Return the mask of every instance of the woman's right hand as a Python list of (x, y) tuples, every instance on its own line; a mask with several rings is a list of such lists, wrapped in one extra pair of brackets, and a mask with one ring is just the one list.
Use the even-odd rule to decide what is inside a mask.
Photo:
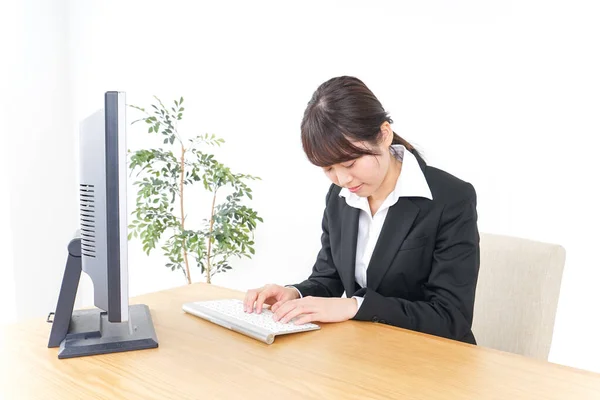
[(273, 306), (277, 304), (279, 306), (288, 301), (300, 298), (299, 292), (295, 288), (285, 287), (273, 284), (268, 284), (261, 288), (248, 290), (244, 300), (244, 311), (251, 314), (255, 308), (258, 315), (262, 312), (263, 304), (267, 304)]

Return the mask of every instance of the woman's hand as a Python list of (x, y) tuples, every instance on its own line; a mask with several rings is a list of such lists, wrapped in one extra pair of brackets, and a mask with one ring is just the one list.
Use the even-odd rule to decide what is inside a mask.
[(358, 310), (358, 303), (356, 299), (352, 298), (334, 298), (312, 297), (308, 296), (303, 298), (289, 301), (279, 304), (274, 304), (271, 308), (274, 314), (274, 320), (282, 323), (286, 323), (297, 317), (294, 323), (299, 325), (311, 322), (340, 322), (348, 320), (354, 317)]
[(270, 284), (258, 289), (252, 289), (247, 292), (244, 301), (244, 311), (251, 313), (256, 309), (257, 314), (262, 313), (263, 304), (274, 305), (281, 305), (288, 301), (300, 298), (299, 292), (294, 288), (288, 288), (273, 284)]

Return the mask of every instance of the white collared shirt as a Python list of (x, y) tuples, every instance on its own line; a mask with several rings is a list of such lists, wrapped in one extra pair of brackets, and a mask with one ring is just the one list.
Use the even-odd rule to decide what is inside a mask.
[[(402, 161), (402, 168), (394, 189), (384, 201), (374, 215), (372, 215), (367, 197), (361, 197), (345, 188), (341, 189), (339, 196), (345, 198), (348, 205), (361, 210), (359, 218), (355, 266), (355, 280), (363, 289), (367, 284), (367, 269), (390, 207), (397, 203), (399, 197), (421, 197), (433, 200), (432, 193), (415, 156), (402, 145), (394, 145), (393, 148), (398, 159)], [(358, 308), (362, 305), (363, 298), (355, 296), (358, 302)]]

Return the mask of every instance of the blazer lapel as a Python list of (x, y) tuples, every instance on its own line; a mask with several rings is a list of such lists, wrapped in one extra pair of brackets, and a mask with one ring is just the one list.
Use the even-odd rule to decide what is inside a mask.
[(360, 210), (348, 205), (344, 201), (343, 210), (341, 213), (341, 267), (338, 271), (346, 292), (347, 297), (351, 297), (355, 291), (355, 273), (356, 251), (358, 232), (358, 226)]
[(408, 197), (400, 197), (396, 203), (388, 211), (384, 224), (367, 269), (367, 286), (373, 290), (377, 290), (385, 274), (389, 268), (401, 245), (407, 235), (411, 229), (416, 218), (419, 212), (419, 208)]

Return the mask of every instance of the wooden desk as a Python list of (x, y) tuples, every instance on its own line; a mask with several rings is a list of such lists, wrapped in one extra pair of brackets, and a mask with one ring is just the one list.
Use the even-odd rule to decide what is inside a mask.
[(50, 325), (41, 320), (19, 324), (0, 330), (0, 399), (213, 399), (220, 398), (243, 399), (401, 399), (600, 399), (600, 375), (408, 331), (381, 324), (350, 321), (338, 324), (322, 324), (322, 330), (275, 338), (275, 344), (268, 345), (181, 312), (183, 302), (217, 298), (244, 298), (242, 293), (204, 284), (194, 285), (133, 298), (131, 303), (143, 303), (150, 306), (160, 345), (157, 349), (62, 360), (57, 360), (57, 349), (46, 348)]

